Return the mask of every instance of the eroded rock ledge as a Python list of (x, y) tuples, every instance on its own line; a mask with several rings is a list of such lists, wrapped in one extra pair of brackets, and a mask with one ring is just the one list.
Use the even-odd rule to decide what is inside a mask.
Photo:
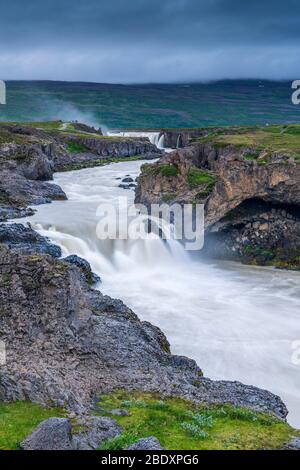
[(282, 418), (286, 418), (287, 410), (281, 400), (269, 392), (235, 382), (215, 382), (202, 377), (202, 372), (192, 359), (171, 355), (168, 341), (160, 330), (147, 322), (141, 322), (136, 315), (119, 300), (114, 300), (89, 287), (78, 268), (48, 255), (18, 253), (0, 244), (0, 302), (1, 306), (0, 325), (0, 338), (7, 345), (7, 364), (0, 369), (0, 401), (28, 400), (46, 405), (66, 406), (77, 413), (84, 413), (93, 406), (95, 395), (119, 389), (158, 392), (163, 396), (180, 396), (201, 403), (226, 403), (273, 413)]
[(206, 220), (206, 235), (207, 243), (203, 251), (210, 255), (260, 264), (269, 264), (300, 269), (300, 239), (299, 235), (300, 219), (300, 167), (299, 163), (300, 147), (300, 126), (277, 126), (268, 129), (252, 128), (227, 130), (222, 134), (219, 129), (211, 130), (212, 136), (201, 138), (187, 147), (165, 156), (156, 164), (143, 166), (136, 193), (136, 202), (147, 204), (166, 202), (193, 203), (201, 203), (205, 204)]

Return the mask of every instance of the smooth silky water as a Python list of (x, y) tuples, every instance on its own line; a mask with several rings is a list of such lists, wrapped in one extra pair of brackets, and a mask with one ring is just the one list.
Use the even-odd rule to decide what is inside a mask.
[(112, 164), (102, 167), (55, 174), (55, 180), (66, 192), (68, 200), (38, 207), (36, 214), (27, 220), (41, 233), (62, 247), (64, 255), (75, 254), (85, 258), (91, 263), (93, 270), (101, 276), (103, 282), (99, 287), (103, 293), (122, 300), (138, 314), (140, 318), (160, 327), (168, 337), (173, 353), (194, 358), (209, 378), (235, 380), (265, 388), (281, 396), (290, 410), (289, 422), (300, 428), (300, 365), (293, 364), (293, 342), (300, 339), (300, 275), (296, 273), (264, 268), (254, 268), (232, 263), (204, 262), (198, 254), (188, 254), (177, 241), (167, 244), (160, 240), (118, 241), (99, 241), (96, 236), (96, 226), (99, 220), (96, 216), (96, 209), (100, 203), (118, 204), (118, 197), (127, 196), (132, 203), (135, 192), (119, 188), (120, 178), (130, 175), (134, 178), (140, 173), (141, 160)]

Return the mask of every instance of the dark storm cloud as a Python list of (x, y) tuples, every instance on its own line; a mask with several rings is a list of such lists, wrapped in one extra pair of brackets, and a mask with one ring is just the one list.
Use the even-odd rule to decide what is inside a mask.
[(300, 48), (300, 4), (298, 0), (274, 1), (254, 0), (250, 2), (233, 0), (89, 0), (80, 2), (73, 0), (53, 0), (49, 1), (33, 0), (0, 0), (0, 78), (39, 78), (120, 82), (200, 80), (204, 79), (246, 77), (291, 78), (300, 76), (299, 56)]

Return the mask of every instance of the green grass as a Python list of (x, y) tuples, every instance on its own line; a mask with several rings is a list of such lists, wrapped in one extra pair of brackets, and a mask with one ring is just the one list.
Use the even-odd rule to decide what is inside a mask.
[(17, 450), (21, 441), (25, 439), (41, 422), (51, 417), (59, 417), (64, 415), (61, 409), (51, 409), (43, 408), (39, 405), (27, 402), (14, 402), (16, 403), (4, 404), (0, 404), (0, 450)]
[[(216, 149), (220, 149), (230, 145), (238, 149), (243, 148), (247, 148), (251, 149), (245, 156), (245, 160), (256, 160), (261, 152), (266, 150), (269, 156), (275, 153), (281, 153), (281, 154), (294, 157), (296, 161), (300, 161), (300, 125), (279, 125), (259, 127), (260, 126), (246, 127), (242, 127), (224, 128), (223, 130), (217, 129), (207, 137), (198, 139), (200, 141), (213, 143)], [(267, 164), (266, 160), (263, 164)]]
[(83, 145), (78, 142), (73, 141), (69, 141), (67, 145), (68, 152), (71, 153), (84, 153), (88, 151), (87, 147)]
[(162, 201), (167, 203), (172, 201), (177, 197), (177, 193), (163, 193), (161, 197)]
[(215, 183), (215, 178), (210, 174), (202, 170), (195, 168), (191, 168), (193, 169), (190, 169), (188, 174), (187, 179), (188, 184), (191, 189), (197, 188), (199, 186), (205, 185), (210, 187), (212, 189)]
[(165, 164), (163, 165), (159, 165), (157, 168), (158, 171), (162, 176), (170, 178), (175, 177), (177, 177), (179, 174), (179, 168), (172, 164)]
[(18, 125), (23, 126), (33, 127), (33, 128), (45, 130), (58, 130), (62, 127), (63, 123), (61, 120), (56, 120), (52, 121), (31, 121), (25, 122), (27, 121), (21, 122), (1, 122), (0, 124)]
[(124, 429), (124, 433), (119, 437), (105, 443), (102, 449), (111, 450), (121, 450), (134, 443), (139, 439), (154, 436), (158, 438), (164, 449), (171, 450), (198, 450), (279, 449), (293, 437), (298, 434), (289, 425), (272, 416), (226, 405), (210, 407), (200, 406), (178, 398), (169, 398), (162, 400), (157, 395), (132, 393), (130, 396), (124, 392), (119, 392), (112, 395), (101, 397), (100, 405), (107, 413), (112, 409), (121, 408), (129, 411), (129, 416), (118, 416), (114, 417)]

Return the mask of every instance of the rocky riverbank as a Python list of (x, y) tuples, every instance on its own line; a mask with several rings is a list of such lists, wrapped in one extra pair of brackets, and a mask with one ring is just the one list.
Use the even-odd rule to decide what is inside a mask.
[(0, 124), (0, 221), (15, 217), (29, 216), (32, 211), (26, 206), (46, 203), (67, 198), (58, 186), (47, 182), (53, 178), (53, 172), (100, 165), (110, 161), (127, 158), (154, 158), (161, 156), (162, 152), (144, 138), (118, 138), (104, 137), (100, 132), (79, 123), (70, 124), (66, 127), (60, 121), (52, 123), (38, 123), (30, 125), (6, 124)]
[(206, 243), (203, 253), (220, 258), (241, 260), (248, 263), (263, 265), (267, 264), (298, 269), (300, 265), (300, 244), (299, 233), (300, 211), (300, 193), (299, 189), (300, 175), (299, 157), (300, 153), (300, 126), (275, 126), (266, 128), (236, 128), (229, 130), (211, 129), (210, 135), (203, 136), (185, 148), (163, 157), (157, 164), (144, 166), (140, 177), (135, 200), (149, 205), (154, 202), (204, 203), (206, 216)]
[[(102, 396), (111, 396), (121, 390), (130, 398), (138, 394), (153, 394), (161, 399), (182, 398), (193, 406), (202, 406), (218, 417), (218, 411), (213, 411), (215, 406), (232, 405), (234, 414), (244, 408), (276, 417), (281, 422), (285, 421), (287, 410), (280, 398), (267, 391), (236, 382), (214, 381), (204, 377), (201, 370), (193, 360), (171, 354), (168, 341), (160, 330), (147, 322), (141, 322), (135, 314), (119, 300), (111, 299), (90, 285), (101, 280), (94, 277), (86, 262), (77, 257), (59, 259), (60, 250), (38, 235), (29, 227), (15, 224), (0, 226), (0, 299), (1, 303), (0, 338), (6, 345), (7, 361), (0, 369), (0, 402), (8, 403), (28, 401), (52, 408), (66, 408), (69, 416), (82, 421), (82, 436), (72, 435), (69, 418), (50, 422), (23, 444), (24, 448), (40, 449), (42, 445), (52, 449), (66, 445), (71, 449), (86, 448), (96, 448), (104, 440), (122, 434), (115, 421), (104, 418), (94, 418), (92, 429), (89, 428), (90, 416), (96, 413), (107, 415), (108, 411), (97, 404)], [(293, 430), (285, 425), (282, 438), (296, 436)], [(128, 416), (119, 410), (110, 413), (118, 416)], [(260, 437), (255, 445), (261, 445)], [(61, 431), (65, 437), (60, 441)], [(135, 406), (140, 407), (139, 400)]]
[(161, 393), (170, 396), (180, 396), (202, 403), (230, 403), (236, 406), (247, 406), (257, 410), (274, 412), (278, 416), (285, 418), (287, 411), (280, 399), (267, 392), (237, 383), (225, 382), (214, 382), (202, 377), (202, 373), (194, 361), (181, 357), (171, 355), (168, 342), (160, 330), (146, 322), (141, 322), (134, 313), (121, 302), (102, 295), (100, 291), (91, 289), (77, 264), (57, 259), (58, 254), (48, 242), (41, 249), (41, 238), (28, 228), (22, 231), (19, 224), (8, 228), (1, 227), (3, 244), (0, 244), (1, 314), (0, 324), (1, 338), (7, 345), (7, 364), (1, 367), (0, 388), (0, 399), (6, 401), (27, 399), (45, 405), (66, 406), (77, 412), (85, 411), (92, 406), (94, 397), (99, 393), (107, 393), (117, 389), (137, 390)]

